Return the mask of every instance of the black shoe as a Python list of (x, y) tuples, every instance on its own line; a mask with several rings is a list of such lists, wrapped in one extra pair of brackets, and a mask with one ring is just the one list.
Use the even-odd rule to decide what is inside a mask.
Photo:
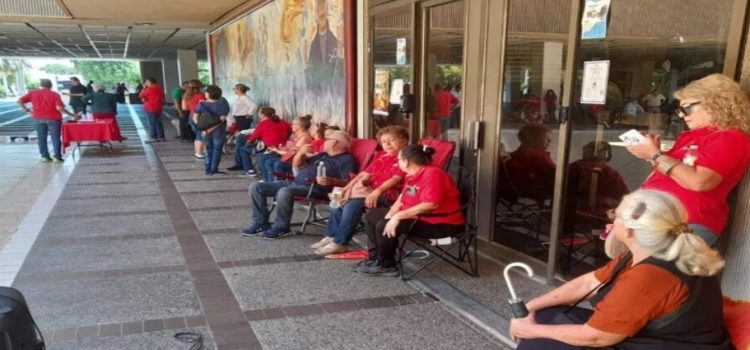
[(397, 266), (383, 267), (379, 265), (374, 265), (376, 266), (372, 266), (365, 268), (361, 268), (357, 270), (357, 273), (367, 276), (386, 276), (395, 277), (401, 275)]
[(235, 165), (233, 166), (229, 167), (225, 170), (231, 171), (234, 171), (243, 170), (243, 167), (240, 165)]
[(367, 260), (362, 260), (360, 261), (356, 264), (352, 266), (352, 272), (356, 272), (360, 269), (364, 268), (368, 268), (372, 266), (377, 264), (377, 260), (369, 260), (365, 259)]

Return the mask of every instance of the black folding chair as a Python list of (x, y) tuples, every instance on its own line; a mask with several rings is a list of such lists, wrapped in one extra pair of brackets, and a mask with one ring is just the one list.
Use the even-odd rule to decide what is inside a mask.
[[(452, 242), (444, 246), (437, 244), (437, 240), (417, 237), (405, 233), (398, 249), (400, 253), (397, 259), (397, 264), (403, 281), (407, 281), (436, 261), (443, 260), (467, 274), (473, 277), (478, 277), (476, 210), (474, 204), (476, 196), (476, 189), (475, 176), (472, 172), (463, 177), (459, 176), (459, 185), (461, 192), (462, 211), (466, 219), (464, 229), (459, 233), (450, 237)], [(429, 253), (424, 262), (415, 270), (406, 275), (403, 265), (403, 260), (418, 251), (423, 251)], [(422, 213), (416, 218), (425, 217), (439, 217), (454, 214), (455, 213)], [(408, 241), (414, 245), (409, 250), (405, 249)]]

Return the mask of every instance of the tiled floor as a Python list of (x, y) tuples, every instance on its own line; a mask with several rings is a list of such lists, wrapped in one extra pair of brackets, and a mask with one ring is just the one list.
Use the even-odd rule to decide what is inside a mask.
[(442, 349), (497, 349), (505, 346), (447, 310), (444, 304), (395, 278), (366, 278), (349, 272), (350, 261), (336, 261), (313, 256), (308, 246), (320, 237), (320, 232), (287, 237), (278, 241), (239, 237), (238, 229), (248, 224), (247, 180), (231, 177), (218, 180), (203, 177), (201, 164), (190, 157), (190, 146), (173, 141), (173, 129), (168, 127), (170, 142), (144, 146), (137, 137), (140, 118), (129, 120), (125, 114), (120, 123), (130, 138), (109, 158), (93, 149), (84, 152), (55, 201), (36, 225), (40, 232), (13, 285), (25, 293), (32, 312), (46, 335), (50, 349), (182, 349), (190, 346), (173, 339), (176, 332), (188, 331), (203, 335), (206, 349), (393, 349), (421, 348)]

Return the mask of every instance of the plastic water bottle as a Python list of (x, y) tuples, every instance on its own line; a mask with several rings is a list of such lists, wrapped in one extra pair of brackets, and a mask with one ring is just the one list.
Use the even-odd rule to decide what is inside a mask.
[(326, 167), (324, 162), (322, 161), (320, 161), (317, 168), (317, 178), (326, 177)]
[(695, 161), (697, 160), (698, 156), (698, 146), (696, 145), (690, 145), (682, 160), (682, 163), (691, 167), (695, 165)]

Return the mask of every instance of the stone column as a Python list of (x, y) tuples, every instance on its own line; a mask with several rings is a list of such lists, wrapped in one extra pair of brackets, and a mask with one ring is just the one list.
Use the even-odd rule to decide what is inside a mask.
[(177, 50), (177, 57), (179, 76), (179, 80), (181, 81), (194, 79), (198, 79), (198, 67), (196, 51), (194, 50)]

